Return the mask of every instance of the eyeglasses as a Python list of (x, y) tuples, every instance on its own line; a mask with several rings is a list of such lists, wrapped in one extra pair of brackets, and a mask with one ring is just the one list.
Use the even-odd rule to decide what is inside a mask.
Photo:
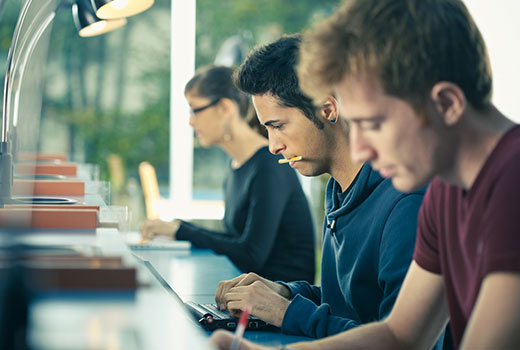
[(196, 115), (197, 113), (202, 112), (202, 111), (215, 105), (219, 102), (221, 98), (219, 98), (221, 97), (217, 98), (206, 105), (198, 108), (192, 108), (190, 111), (190, 112), (192, 115)]

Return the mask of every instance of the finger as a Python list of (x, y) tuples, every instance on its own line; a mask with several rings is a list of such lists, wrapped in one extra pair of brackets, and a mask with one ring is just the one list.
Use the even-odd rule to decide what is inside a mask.
[(244, 286), (249, 285), (260, 279), (260, 278), (261, 277), (254, 273), (249, 273), (236, 284), (235, 286)]
[(218, 306), (221, 310), (225, 310), (225, 296), (227, 292), (230, 288), (229, 289), (229, 284), (232, 283), (232, 279), (227, 281), (219, 282), (217, 290), (215, 296), (215, 300)]
[(240, 301), (244, 299), (244, 295), (243, 293), (239, 293), (229, 292), (231, 293), (226, 293), (224, 297), (223, 302), (226, 306), (227, 309), (229, 309), (229, 303), (235, 301)]
[(243, 312), (241, 309), (229, 309), (229, 312), (231, 316), (236, 318), (240, 318)]
[(240, 316), (242, 312), (245, 308), (245, 303), (244, 305), (243, 301), (232, 301), (227, 304), (228, 309), (230, 313), (233, 317), (240, 317)]
[(224, 290), (226, 288), (225, 286), (231, 281), (227, 280), (225, 281), (220, 281), (218, 284), (217, 289), (215, 293), (215, 301), (220, 309), (222, 309), (220, 304), (223, 302)]
[(146, 226), (141, 231), (141, 235), (143, 238), (150, 239), (154, 237), (155, 235), (155, 234), (151, 229), (150, 227)]
[[(217, 330), (210, 336), (210, 342), (216, 345), (218, 350), (229, 350), (234, 338), (234, 335), (228, 331), (222, 330)], [(263, 347), (262, 347), (242, 338), (239, 344), (238, 350), (253, 350), (268, 349)]]
[(218, 306), (221, 310), (225, 310), (226, 308), (225, 296), (231, 288), (232, 288), (240, 282), (240, 281), (247, 275), (243, 274), (239, 276), (227, 281), (219, 282), (216, 293), (215, 298), (215, 300)]
[(256, 284), (256, 281), (255, 283), (250, 285), (244, 286), (236, 286), (230, 289), (226, 294), (227, 295), (234, 294), (232, 293), (244, 294), (242, 295), (254, 293), (256, 291), (265, 289), (265, 286), (262, 284)]
[(232, 317), (236, 318), (240, 318), (240, 317), (242, 313), (243, 312), (239, 309), (229, 309), (229, 312)]
[(216, 345), (219, 350), (225, 350), (229, 349), (234, 337), (235, 336), (231, 333), (227, 331), (223, 330), (216, 330), (211, 336), (209, 341)]
[(147, 223), (148, 222), (145, 221), (141, 222), (139, 226), (139, 230), (141, 233), (145, 231), (146, 231), (147, 227)]
[(140, 231), (142, 234), (149, 235), (153, 230), (154, 224), (149, 220), (144, 220), (140, 225)]

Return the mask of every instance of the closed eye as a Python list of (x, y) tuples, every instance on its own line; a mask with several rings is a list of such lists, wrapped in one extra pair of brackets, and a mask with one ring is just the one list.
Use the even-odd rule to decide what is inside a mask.
[(376, 131), (380, 130), (383, 123), (386, 119), (385, 117), (381, 116), (375, 116), (377, 117), (365, 118), (354, 118), (349, 121), (352, 123), (354, 123), (358, 125), (361, 130), (368, 131)]
[(380, 129), (382, 122), (378, 120), (379, 121), (364, 121), (359, 123), (361, 129), (369, 131), (375, 131)]
[(273, 120), (265, 123), (264, 126), (268, 129), (281, 129), (284, 125), (285, 124), (277, 120)]

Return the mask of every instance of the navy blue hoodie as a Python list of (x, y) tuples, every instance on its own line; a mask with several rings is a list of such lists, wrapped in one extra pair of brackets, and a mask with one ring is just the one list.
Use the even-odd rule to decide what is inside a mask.
[(326, 196), (326, 215), (324, 226), (321, 273), (321, 287), (314, 286), (304, 281), (282, 283), (291, 290), (292, 299), (282, 322), (282, 332), (290, 334), (319, 338), (335, 334), (369, 322), (383, 319), (391, 310), (412, 259), (416, 234), (417, 216), (424, 194), (424, 190), (406, 194), (399, 192), (393, 188), (390, 179), (384, 179), (366, 163), (347, 190), (342, 193), (339, 185), (333, 178), (328, 182)]

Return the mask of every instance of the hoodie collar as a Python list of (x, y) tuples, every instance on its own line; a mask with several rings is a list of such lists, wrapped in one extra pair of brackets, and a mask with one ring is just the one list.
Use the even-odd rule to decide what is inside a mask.
[(339, 184), (335, 179), (331, 178), (327, 186), (326, 195), (326, 209), (327, 217), (336, 217), (354, 209), (368, 197), (371, 193), (384, 179), (375, 171), (371, 167), (369, 163), (365, 163), (360, 170), (350, 185), (344, 193), (341, 193), (341, 188)]

